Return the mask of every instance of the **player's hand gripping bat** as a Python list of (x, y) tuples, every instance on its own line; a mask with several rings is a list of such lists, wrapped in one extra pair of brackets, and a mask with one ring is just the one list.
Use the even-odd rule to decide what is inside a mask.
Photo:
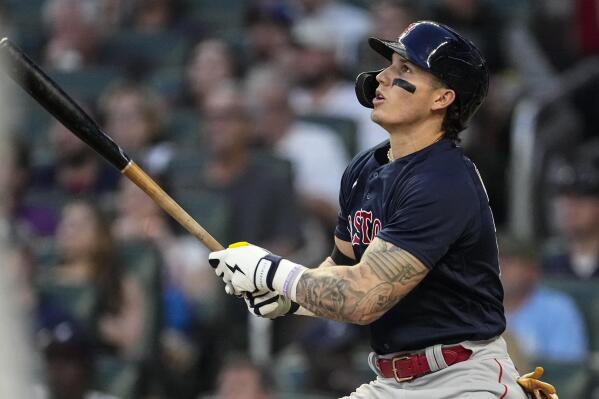
[(9, 39), (5, 38), (0, 41), (0, 64), (9, 77), (28, 93), (42, 106), (66, 127), (93, 149), (139, 187), (188, 231), (197, 238), (211, 251), (222, 250), (223, 246), (218, 242), (178, 204), (149, 176), (125, 154), (123, 150), (107, 135), (100, 128), (92, 118), (30, 59), (15, 45)]

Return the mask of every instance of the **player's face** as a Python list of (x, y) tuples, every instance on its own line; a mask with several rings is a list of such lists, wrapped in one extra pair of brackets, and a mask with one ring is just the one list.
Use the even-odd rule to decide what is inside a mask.
[[(397, 127), (414, 125), (425, 120), (435, 114), (443, 113), (445, 108), (454, 100), (454, 92), (440, 84), (431, 74), (403, 58), (398, 54), (394, 54), (390, 65), (378, 74), (376, 78), (379, 84), (373, 101), (374, 109), (371, 114), (372, 120), (390, 132)], [(397, 79), (401, 79), (414, 87), (413, 91), (394, 83)]]

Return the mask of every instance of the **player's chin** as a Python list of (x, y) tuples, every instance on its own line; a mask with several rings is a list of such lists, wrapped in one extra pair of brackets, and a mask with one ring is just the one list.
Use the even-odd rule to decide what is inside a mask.
[(375, 108), (371, 113), (371, 120), (375, 123), (379, 124), (380, 125), (384, 124), (386, 120), (385, 112), (379, 108)]

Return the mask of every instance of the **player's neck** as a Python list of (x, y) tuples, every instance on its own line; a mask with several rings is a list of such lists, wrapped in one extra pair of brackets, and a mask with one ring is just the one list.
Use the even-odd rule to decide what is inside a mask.
[(408, 155), (427, 147), (440, 140), (443, 136), (443, 132), (437, 128), (432, 128), (426, 125), (422, 125), (416, 128), (402, 127), (390, 132), (390, 137), (391, 151), (394, 160)]

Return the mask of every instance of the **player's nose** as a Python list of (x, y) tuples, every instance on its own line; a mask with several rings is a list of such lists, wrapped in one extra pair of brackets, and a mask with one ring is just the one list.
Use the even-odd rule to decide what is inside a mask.
[(386, 68), (382, 70), (376, 75), (376, 79), (379, 84), (379, 87), (388, 85), (390, 81), (388, 75), (388, 68)]

